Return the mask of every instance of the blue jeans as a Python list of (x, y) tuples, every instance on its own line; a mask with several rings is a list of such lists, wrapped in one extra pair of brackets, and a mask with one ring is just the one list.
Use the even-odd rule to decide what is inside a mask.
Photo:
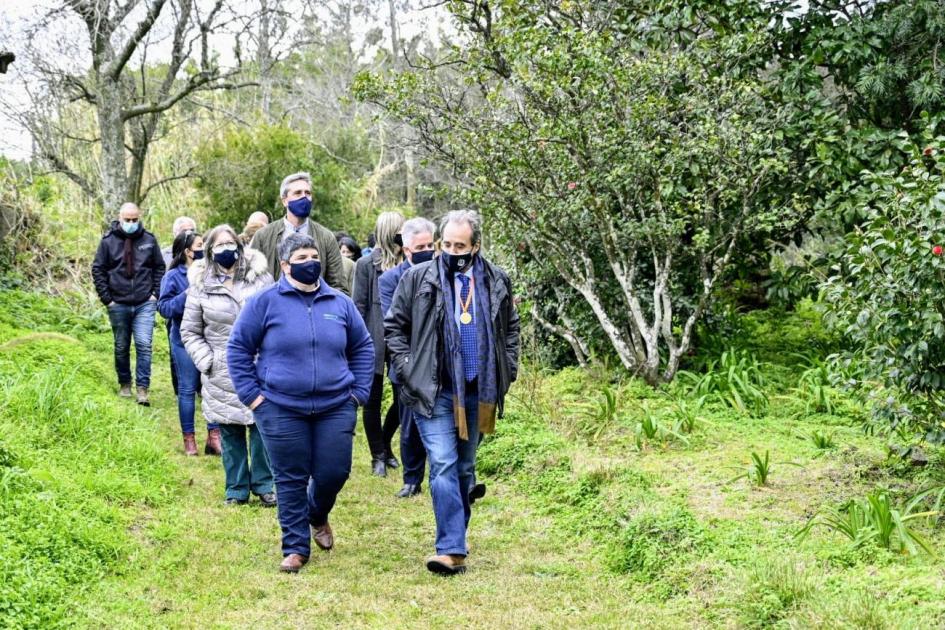
[(133, 336), (136, 356), (135, 384), (140, 387), (150, 387), (152, 342), (156, 304), (156, 300), (149, 300), (138, 305), (122, 304), (117, 303), (107, 308), (114, 336), (114, 356), (116, 373), (120, 385), (130, 385), (132, 381), (130, 369), (130, 347)]
[[(195, 400), (196, 393), (201, 383), (201, 376), (184, 346), (171, 340), (171, 354), (174, 367), (177, 374), (178, 389), (177, 395), (179, 419), (182, 433), (195, 433), (195, 424), (194, 420), (196, 407)], [(218, 424), (207, 422), (207, 429), (218, 429)]]
[(254, 417), (267, 451), (278, 493), (278, 516), (282, 533), (282, 550), (285, 556), (293, 553), (310, 556), (310, 525), (319, 526), (325, 524), (338, 494), (350, 475), (356, 415), (356, 403), (350, 400), (335, 408), (318, 414), (301, 414), (266, 400), (254, 410)]
[(258, 429), (255, 425), (221, 424), (222, 460), (225, 473), (226, 486), (225, 497), (244, 501), (249, 498), (250, 490), (257, 496), (273, 492), (273, 479), (268, 456)]
[(471, 515), (468, 492), (474, 482), (475, 460), (479, 437), (478, 416), (478, 393), (467, 393), (465, 400), (468, 440), (459, 439), (454, 419), (452, 393), (442, 393), (436, 401), (432, 417), (415, 416), (418, 429), (430, 463), (430, 486), (436, 523), (436, 535), (435, 546), (438, 554), (467, 555), (466, 533)]
[[(405, 484), (419, 485), (423, 480), (426, 464), (426, 453), (417, 426), (413, 410), (405, 404), (399, 404), (400, 444), (401, 462), (403, 467), (403, 480)], [(399, 400), (401, 386), (393, 384), (395, 395)]]

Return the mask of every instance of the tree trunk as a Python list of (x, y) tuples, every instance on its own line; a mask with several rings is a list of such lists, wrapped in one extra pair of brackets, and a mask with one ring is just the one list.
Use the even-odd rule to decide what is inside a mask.
[(106, 77), (100, 77), (96, 110), (99, 125), (101, 141), (101, 161), (102, 201), (106, 217), (115, 214), (122, 203), (130, 200), (126, 166), (125, 125), (122, 114), (122, 99), (120, 86)]

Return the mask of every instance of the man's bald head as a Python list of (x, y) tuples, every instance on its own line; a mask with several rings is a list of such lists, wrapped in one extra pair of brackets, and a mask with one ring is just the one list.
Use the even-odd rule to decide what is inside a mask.
[(269, 221), (268, 217), (265, 213), (258, 211), (251, 213), (247, 221), (247, 225), (256, 224), (254, 225), (264, 226), (268, 225)]

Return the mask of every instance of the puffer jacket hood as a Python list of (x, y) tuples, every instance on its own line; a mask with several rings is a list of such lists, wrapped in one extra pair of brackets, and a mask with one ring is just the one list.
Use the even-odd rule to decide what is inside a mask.
[(256, 250), (245, 248), (235, 274), (233, 291), (227, 288), (216, 278), (216, 265), (203, 259), (194, 262), (188, 270), (189, 290), (180, 330), (182, 341), (197, 368), (205, 376), (202, 380), (202, 409), (207, 421), (225, 424), (253, 424), (253, 416), (249, 409), (240, 403), (230, 378), (226, 360), (226, 347), (234, 323), (247, 299), (273, 283), (265, 256)]

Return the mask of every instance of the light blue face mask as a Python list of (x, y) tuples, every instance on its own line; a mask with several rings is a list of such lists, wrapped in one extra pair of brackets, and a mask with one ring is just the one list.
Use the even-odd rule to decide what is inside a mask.
[(137, 231), (139, 226), (139, 222), (127, 222), (121, 221), (120, 223), (122, 228), (124, 232), (128, 234), (132, 234)]

